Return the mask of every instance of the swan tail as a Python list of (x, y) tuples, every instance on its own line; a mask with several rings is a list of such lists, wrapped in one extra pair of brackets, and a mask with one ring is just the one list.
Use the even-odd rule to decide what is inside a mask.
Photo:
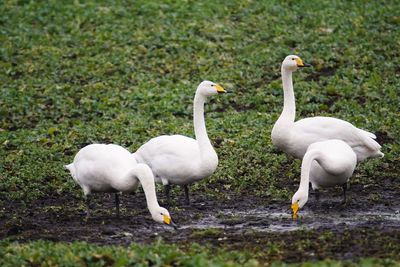
[(75, 167), (73, 163), (66, 165), (64, 165), (64, 168), (70, 171), (71, 175), (76, 182), (78, 182), (77, 178), (76, 177), (76, 171)]
[(379, 150), (381, 149), (381, 145), (375, 140), (373, 139), (376, 139), (376, 135), (367, 131), (361, 129), (357, 129), (359, 130), (358, 133), (360, 137), (363, 142), (368, 148), (368, 149), (372, 151), (372, 153), (369, 157), (374, 158), (382, 157), (385, 155)]
[(376, 135), (370, 132), (366, 131), (362, 129), (358, 129), (366, 135), (373, 139), (376, 139)]
[(361, 139), (366, 146), (370, 149), (374, 151), (379, 151), (381, 147), (378, 142), (374, 140), (376, 137), (374, 134), (367, 132), (363, 130), (358, 129), (358, 134)]

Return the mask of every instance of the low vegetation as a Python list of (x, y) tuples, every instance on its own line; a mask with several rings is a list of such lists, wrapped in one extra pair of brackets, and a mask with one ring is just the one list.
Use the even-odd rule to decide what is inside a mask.
[[(235, 94), (217, 96), (206, 105), (207, 130), (221, 160), (217, 172), (211, 177), (193, 186), (193, 192), (216, 199), (229, 199), (230, 195), (263, 197), (268, 201), (287, 202), (298, 183), (300, 163), (273, 148), (270, 139), (271, 129), (282, 108), (283, 101), (280, 77), (280, 63), (287, 54), (297, 54), (314, 67), (298, 71), (294, 76), (298, 118), (318, 115), (338, 117), (377, 134), (379, 142), (383, 145), (384, 159), (370, 160), (359, 165), (351, 183), (367, 190), (371, 185), (399, 190), (400, 145), (399, 94), (400, 1), (157, 1), (43, 1), (3, 0), (0, 6), (0, 220), (42, 199), (63, 197), (80, 198), (82, 193), (63, 168), (80, 148), (91, 143), (117, 143), (133, 151), (150, 138), (158, 135), (178, 133), (193, 136), (192, 100), (198, 82), (207, 79), (220, 83)], [(152, 246), (103, 247), (82, 243), (55, 243), (42, 241), (22, 244), (4, 241), (0, 250), (2, 266), (31, 265), (70, 265), (91, 263), (96, 266), (136, 264), (173, 265), (258, 266), (258, 262), (249, 255), (220, 251), (212, 259), (207, 248), (194, 246), (182, 251), (179, 247), (158, 243)], [(338, 262), (325, 261), (319, 266), (341, 266)], [(366, 259), (362, 264), (374, 266), (376, 259)], [(370, 195), (370, 200), (380, 202), (381, 194)], [(390, 265), (394, 262), (382, 260), (379, 264)]]

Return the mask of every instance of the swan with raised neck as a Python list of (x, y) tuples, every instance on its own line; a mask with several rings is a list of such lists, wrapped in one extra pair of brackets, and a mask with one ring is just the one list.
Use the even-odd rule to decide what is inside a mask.
[(185, 189), (186, 202), (189, 204), (188, 185), (192, 183), (203, 179), (213, 174), (218, 165), (218, 157), (212, 145), (207, 133), (204, 115), (204, 106), (208, 98), (218, 94), (226, 92), (222, 86), (210, 81), (203, 81), (198, 85), (193, 102), (193, 118), (195, 139), (181, 135), (164, 135), (153, 138), (141, 146), (134, 154), (138, 162), (144, 163), (149, 165), (155, 175), (156, 181), (161, 182), (167, 186), (167, 197), (169, 200), (169, 184), (183, 185)]
[(284, 60), (281, 67), (283, 91), (284, 91), (284, 106), (281, 114), (274, 126), (272, 130), (271, 136), (273, 144), (281, 150), (301, 160), (306, 152), (309, 145), (315, 142), (333, 139), (343, 140), (353, 149), (357, 156), (357, 161), (360, 162), (368, 158), (382, 157), (383, 153), (380, 150), (381, 146), (373, 139), (377, 138), (374, 134), (358, 128), (346, 121), (330, 117), (321, 117), (321, 116), (306, 118), (295, 122), (296, 108), (292, 77), (293, 72), (303, 67), (310, 65), (303, 63), (302, 59), (295, 55), (289, 55)]

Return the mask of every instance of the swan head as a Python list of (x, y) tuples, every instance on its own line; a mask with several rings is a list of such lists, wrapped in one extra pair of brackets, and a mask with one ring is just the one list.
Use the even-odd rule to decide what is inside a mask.
[(207, 80), (200, 83), (196, 91), (204, 96), (208, 97), (213, 95), (222, 93), (226, 93), (225, 89), (220, 85), (210, 81), (208, 81)]
[(293, 195), (292, 199), (292, 203), (291, 208), (293, 213), (293, 218), (296, 219), (297, 217), (298, 210), (302, 208), (306, 203), (308, 200), (308, 192), (307, 192), (299, 190)]
[(307, 64), (303, 62), (301, 58), (295, 55), (289, 55), (283, 60), (282, 65), (282, 69), (284, 69), (293, 72), (300, 68), (304, 67), (308, 67), (312, 65), (308, 64)]
[(170, 226), (176, 229), (177, 229), (177, 227), (171, 218), (170, 214), (169, 214), (168, 210), (162, 207), (159, 207), (154, 210), (153, 209), (152, 216), (153, 220), (157, 222), (162, 223), (166, 225)]

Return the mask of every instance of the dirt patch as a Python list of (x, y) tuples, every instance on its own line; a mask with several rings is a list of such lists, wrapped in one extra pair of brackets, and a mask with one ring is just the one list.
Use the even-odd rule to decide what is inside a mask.
[(387, 144), (392, 143), (396, 140), (395, 139), (392, 134), (385, 131), (379, 131), (375, 132), (376, 136), (377, 136), (376, 141), (380, 144)]
[(336, 72), (337, 67), (335, 66), (326, 66), (328, 67), (324, 67), (317, 71), (312, 73), (305, 78), (306, 81), (319, 81), (321, 77), (326, 77), (333, 76)]
[[(400, 200), (398, 196), (400, 182), (396, 179), (380, 179), (379, 184), (367, 186), (359, 184), (353, 185), (349, 191), (351, 199), (347, 205), (340, 205), (341, 197), (341, 190), (336, 188), (321, 192), (321, 199), (317, 203), (312, 195), (297, 221), (291, 220), (288, 201), (273, 202), (267, 198), (261, 198), (244, 195), (237, 196), (231, 195), (230, 199), (220, 200), (216, 198), (203, 196), (202, 192), (192, 192), (193, 205), (185, 206), (182, 196), (175, 196), (175, 203), (168, 209), (179, 227), (177, 231), (163, 225), (153, 222), (146, 207), (144, 194), (140, 191), (134, 195), (121, 195), (121, 217), (116, 219), (114, 207), (114, 196), (106, 194), (94, 196), (96, 206), (91, 219), (85, 221), (83, 200), (69, 195), (48, 197), (25, 206), (15, 203), (10, 203), (0, 208), (0, 239), (8, 238), (21, 241), (44, 239), (55, 241), (84, 241), (100, 244), (109, 244), (126, 245), (132, 242), (150, 243), (160, 237), (166, 242), (177, 244), (183, 248), (194, 242), (223, 248), (249, 251), (261, 259), (269, 260), (283, 260), (289, 262), (326, 258), (347, 259), (362, 257), (385, 257), (400, 258)], [(163, 195), (160, 191), (160, 205), (163, 201)]]

